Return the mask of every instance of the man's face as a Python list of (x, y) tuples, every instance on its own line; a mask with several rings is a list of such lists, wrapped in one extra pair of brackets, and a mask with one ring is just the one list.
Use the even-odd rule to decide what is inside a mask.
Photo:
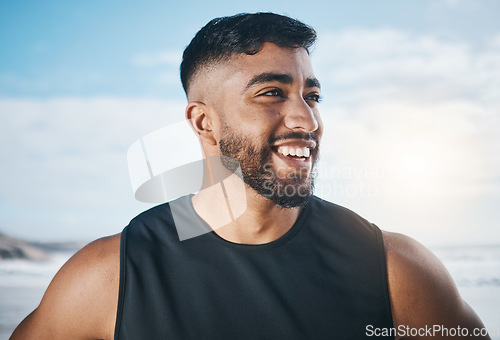
[(312, 194), (313, 184), (313, 168), (318, 156), (318, 148), (322, 133), (322, 125), (317, 107), (320, 92), (319, 83), (314, 76), (309, 56), (304, 49), (286, 49), (267, 42), (255, 56), (239, 55), (228, 61), (222, 81), (213, 85), (218, 88), (219, 98), (217, 107), (220, 117), (219, 149), (222, 155), (236, 159), (240, 164), (245, 183), (258, 193), (285, 208), (289, 208), (304, 205)]

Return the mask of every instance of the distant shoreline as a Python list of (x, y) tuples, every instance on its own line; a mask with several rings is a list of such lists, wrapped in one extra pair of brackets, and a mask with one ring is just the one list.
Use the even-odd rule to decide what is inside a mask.
[(50, 253), (64, 251), (75, 251), (81, 248), (85, 244), (82, 242), (32, 242), (8, 236), (0, 232), (0, 261), (6, 260), (21, 259), (36, 261), (45, 261), (50, 259)]

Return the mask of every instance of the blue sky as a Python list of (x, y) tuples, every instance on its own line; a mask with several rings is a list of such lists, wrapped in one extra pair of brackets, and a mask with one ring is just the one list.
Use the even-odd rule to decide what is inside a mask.
[(128, 177), (126, 155), (128, 147), (139, 138), (182, 117), (185, 101), (178, 75), (181, 52), (199, 28), (212, 18), (241, 12), (274, 11), (295, 17), (317, 28), (319, 40), (312, 57), (317, 77), (322, 81), (324, 101), (321, 110), (326, 128), (317, 192), (320, 196), (353, 209), (382, 228), (406, 233), (426, 244), (499, 243), (500, 163), (500, 27), (496, 19), (500, 6), (498, 1), (438, 0), (434, 1), (318, 1), (314, 2), (254, 1), (250, 4), (216, 1), (209, 2), (123, 1), (0, 1), (0, 138), (2, 151), (0, 155), (0, 231), (16, 236), (38, 240), (90, 239), (118, 232), (139, 212), (151, 206), (134, 200)]
[(117, 95), (122, 96), (177, 97), (180, 93), (177, 85), (171, 89), (153, 80), (158, 69), (134, 67), (133, 61), (142, 53), (158, 53), (166, 50), (181, 51), (200, 27), (213, 17), (232, 14), (243, 11), (275, 11), (297, 17), (311, 24), (321, 33), (355, 27), (369, 29), (396, 28), (410, 33), (427, 34), (450, 40), (465, 40), (475, 45), (498, 31), (495, 16), (500, 5), (493, 1), (343, 1), (291, 2), (275, 1), (252, 1), (252, 5), (243, 5), (237, 2), (227, 1), (202, 2), (190, 1), (175, 3), (164, 1), (146, 1), (141, 3), (130, 1), (83, 1), (77, 2), (55, 1), (3, 1), (0, 7), (2, 54), (0, 92), (1, 97), (32, 97)]

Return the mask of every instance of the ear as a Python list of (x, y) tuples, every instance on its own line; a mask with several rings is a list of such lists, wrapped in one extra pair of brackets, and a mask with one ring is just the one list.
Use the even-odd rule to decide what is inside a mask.
[(194, 102), (190, 102), (186, 108), (185, 114), (188, 121), (196, 135), (203, 141), (211, 145), (216, 145), (217, 143), (214, 135), (212, 118), (209, 115), (209, 109), (205, 103), (197, 101), (192, 101)]

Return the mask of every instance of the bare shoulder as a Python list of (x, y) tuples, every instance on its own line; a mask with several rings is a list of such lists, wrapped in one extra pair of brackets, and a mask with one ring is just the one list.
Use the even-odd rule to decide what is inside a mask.
[(74, 255), (59, 271), (50, 284), (38, 308), (34, 311), (21, 323), (13, 334), (12, 339), (65, 339), (69, 338), (78, 339), (112, 339), (113, 337), (118, 299), (120, 263), (120, 234), (99, 239), (87, 245)]
[[(432, 327), (436, 325), (451, 328), (468, 328), (470, 336), (475, 328), (483, 328), (484, 326), (474, 311), (463, 301), (451, 276), (443, 264), (430, 250), (411, 238), (401, 234), (387, 232), (383, 231), (383, 237), (386, 250), (388, 279), (392, 310), (395, 327), (401, 325), (416, 328)], [(443, 336), (439, 338), (447, 338)]]

